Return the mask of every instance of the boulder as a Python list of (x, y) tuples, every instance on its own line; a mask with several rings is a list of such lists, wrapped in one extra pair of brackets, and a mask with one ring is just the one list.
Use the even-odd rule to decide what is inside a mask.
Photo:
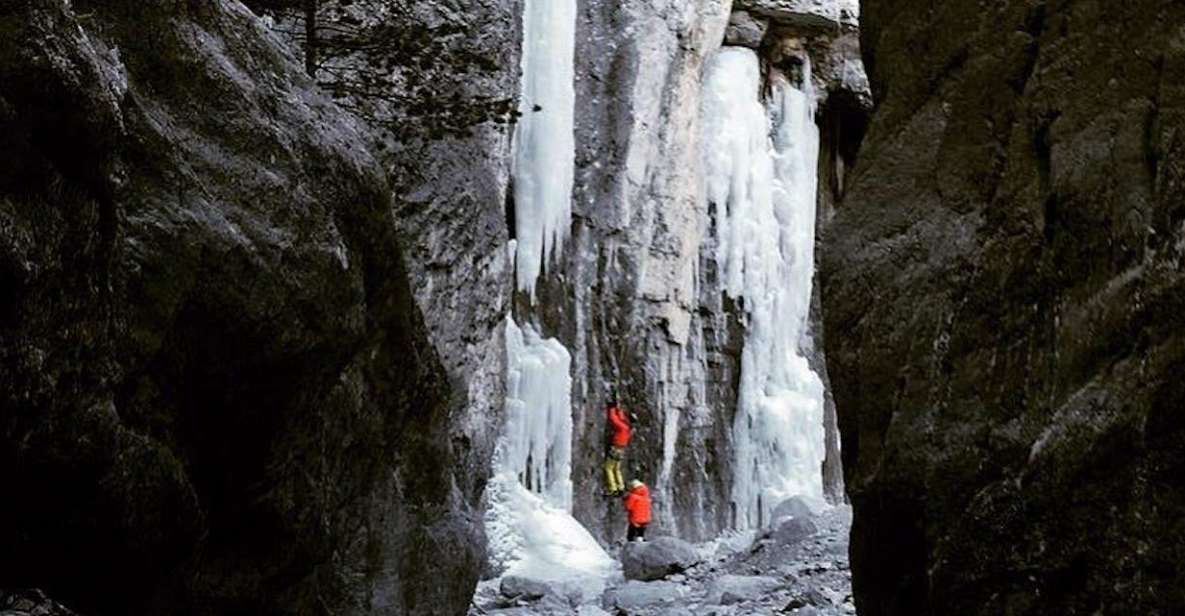
[(765, 17), (782, 25), (795, 26), (807, 28), (834, 29), (841, 28), (856, 29), (859, 12), (857, 0), (736, 0), (734, 7)]
[(812, 519), (817, 516), (814, 511), (804, 498), (796, 496), (783, 501), (774, 508), (772, 515), (772, 519), (776, 522), (782, 518), (789, 517), (808, 519)]
[(10, 591), (0, 590), (0, 616), (78, 616), (72, 611), (46, 596), (44, 592), (35, 590), (18, 590)]
[(521, 601), (534, 602), (542, 600), (552, 603), (573, 606), (579, 605), (583, 598), (583, 592), (576, 585), (560, 581), (544, 580), (515, 575), (508, 575), (502, 579), (499, 589), (500, 596), (507, 601)]
[(775, 544), (782, 546), (795, 545), (818, 532), (816, 525), (809, 519), (793, 517), (785, 519), (776, 526), (768, 536)]
[(740, 46), (756, 49), (760, 48), (769, 24), (763, 19), (754, 17), (749, 12), (739, 10), (731, 13), (725, 36), (725, 45)]
[(697, 550), (689, 543), (673, 537), (661, 537), (652, 541), (628, 543), (622, 552), (622, 562), (625, 578), (629, 580), (651, 581), (661, 579), (669, 575), (680, 573), (700, 562), (701, 558)]
[(713, 581), (708, 592), (709, 601), (723, 605), (730, 605), (744, 601), (760, 599), (764, 595), (783, 586), (784, 582), (776, 578), (765, 576), (724, 575)]
[(689, 591), (684, 585), (666, 581), (659, 581), (647, 582), (632, 580), (620, 586), (608, 589), (605, 594), (602, 602), (604, 607), (609, 610), (636, 610), (671, 603), (688, 595)]

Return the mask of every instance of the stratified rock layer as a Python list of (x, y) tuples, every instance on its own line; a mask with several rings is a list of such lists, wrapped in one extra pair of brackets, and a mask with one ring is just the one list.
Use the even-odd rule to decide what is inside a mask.
[(0, 585), (42, 588), (86, 613), (460, 613), (466, 608), (481, 561), (480, 516), (470, 513), (480, 493), (450, 436), (450, 389), (421, 322), (400, 257), (388, 183), (367, 150), (365, 134), (318, 94), (257, 19), (235, 2), (21, 0), (0, 5), (0, 409), (0, 482), (6, 495), (0, 513)]
[(868, 0), (863, 7), (863, 46), (878, 107), (845, 200), (826, 233), (822, 275), (828, 361), (841, 421), (848, 486), (855, 511), (851, 559), (860, 614), (1171, 614), (1185, 604), (1185, 488), (1185, 417), (1179, 404), (1185, 399), (1185, 138), (1185, 4), (1146, 0), (1118, 3), (1013, 1), (982, 4)]

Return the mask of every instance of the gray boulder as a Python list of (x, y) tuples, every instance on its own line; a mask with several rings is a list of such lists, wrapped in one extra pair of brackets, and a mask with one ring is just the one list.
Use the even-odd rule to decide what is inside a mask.
[(765, 19), (755, 18), (746, 11), (732, 11), (725, 35), (725, 45), (741, 46), (755, 49), (759, 49), (769, 24)]
[(833, 605), (833, 602), (829, 596), (818, 588), (812, 587), (806, 589), (801, 595), (808, 605), (823, 607)]
[(687, 596), (689, 591), (686, 586), (672, 582), (664, 581), (645, 582), (635, 580), (627, 582), (621, 586), (610, 588), (603, 597), (603, 606), (608, 610), (623, 610), (628, 611), (657, 606), (674, 602)]
[(622, 552), (622, 562), (624, 575), (627, 580), (635, 580), (648, 581), (659, 580), (669, 575), (680, 573), (700, 562), (701, 558), (695, 548), (687, 542), (671, 537), (661, 537), (652, 541), (628, 543)]
[(779, 523), (769, 536), (777, 545), (783, 546), (796, 544), (817, 533), (818, 529), (811, 520), (804, 518), (793, 517), (785, 519)]
[(499, 590), (500, 595), (504, 601), (520, 601), (533, 602), (542, 601), (553, 604), (572, 606), (579, 605), (583, 598), (583, 593), (579, 587), (570, 583), (537, 579), (514, 575), (508, 575), (502, 579)]
[(807, 519), (813, 519), (816, 515), (813, 510), (802, 497), (795, 496), (782, 502), (773, 509), (772, 517), (775, 522), (786, 517), (791, 517)]
[(738, 0), (734, 4), (734, 8), (746, 10), (752, 13), (763, 16), (782, 24), (810, 28), (856, 28), (858, 20), (858, 9), (856, 0)]
[(711, 602), (727, 605), (738, 603), (743, 601), (760, 599), (764, 595), (783, 586), (784, 582), (776, 578), (764, 576), (723, 575), (712, 582), (708, 595)]

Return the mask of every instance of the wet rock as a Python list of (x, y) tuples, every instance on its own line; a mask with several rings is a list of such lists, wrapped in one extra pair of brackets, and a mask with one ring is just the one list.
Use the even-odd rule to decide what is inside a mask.
[(698, 563), (701, 559), (695, 547), (687, 542), (671, 537), (661, 537), (652, 541), (628, 543), (622, 551), (623, 571), (626, 579), (648, 581), (661, 579), (669, 575), (680, 573)]
[(603, 597), (602, 604), (605, 609), (611, 610), (633, 610), (670, 604), (687, 596), (689, 592), (684, 585), (666, 581), (657, 581), (647, 582), (632, 580), (621, 586), (608, 589)]

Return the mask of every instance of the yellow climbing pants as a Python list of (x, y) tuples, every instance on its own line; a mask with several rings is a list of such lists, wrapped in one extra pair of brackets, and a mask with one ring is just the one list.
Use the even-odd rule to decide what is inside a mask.
[(604, 464), (604, 468), (606, 485), (606, 490), (611, 493), (624, 491), (625, 487), (620, 465), (624, 454), (624, 448), (611, 447)]

